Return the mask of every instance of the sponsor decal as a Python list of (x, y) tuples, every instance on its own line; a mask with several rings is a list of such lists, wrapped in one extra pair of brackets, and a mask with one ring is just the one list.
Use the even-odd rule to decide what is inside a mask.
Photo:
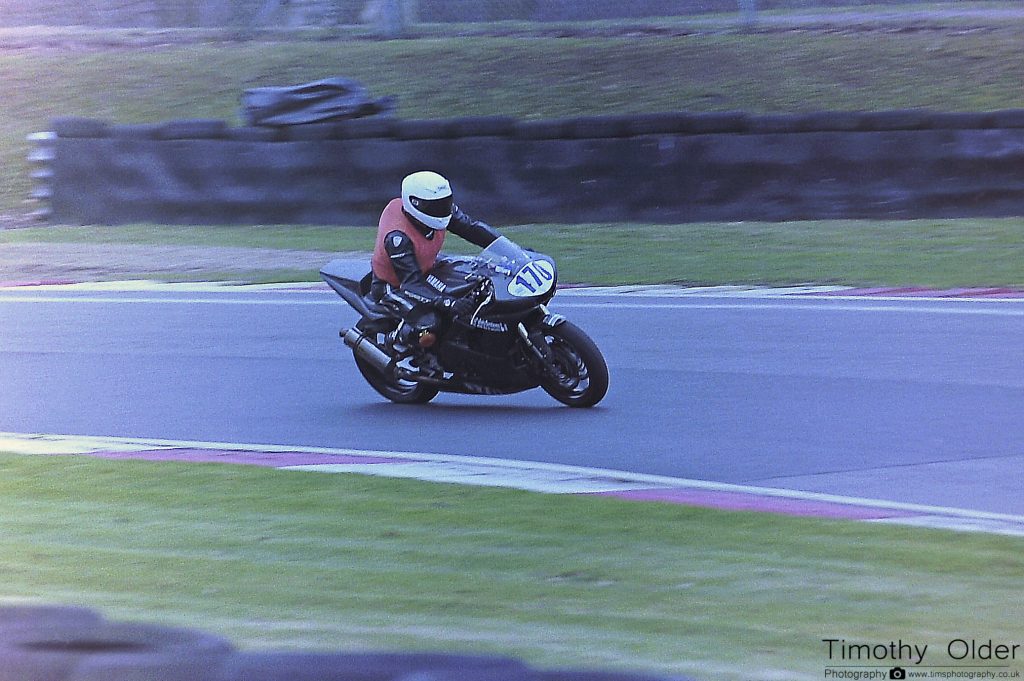
[(504, 323), (476, 317), (471, 320), (470, 325), (476, 328), (493, 332), (504, 333), (508, 331), (509, 327)]
[(497, 388), (471, 383), (463, 383), (464, 387), (467, 391), (478, 394), (491, 395), (496, 395), (505, 394), (505, 392)]
[(402, 294), (412, 299), (422, 303), (427, 303), (431, 302), (431, 299), (409, 290), (404, 290), (406, 291), (401, 291)]

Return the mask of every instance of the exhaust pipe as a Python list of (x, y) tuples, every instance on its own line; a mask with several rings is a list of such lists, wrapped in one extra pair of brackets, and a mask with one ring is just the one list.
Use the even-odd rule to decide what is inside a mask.
[(357, 355), (369, 363), (376, 369), (387, 376), (390, 372), (393, 364), (392, 358), (375, 344), (371, 339), (356, 328), (342, 330), (340, 334), (345, 344), (354, 350)]

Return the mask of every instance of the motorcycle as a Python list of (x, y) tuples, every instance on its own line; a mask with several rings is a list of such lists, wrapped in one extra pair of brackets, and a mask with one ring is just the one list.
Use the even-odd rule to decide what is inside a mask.
[[(378, 301), (370, 296), (371, 273), (358, 282), (345, 277), (343, 260), (330, 261), (320, 270), (321, 278), (361, 316), (355, 325), (339, 332), (345, 344), (352, 349), (356, 366), (373, 390), (394, 403), (426, 404), (440, 392), (495, 395), (515, 393), (539, 387), (560, 402), (571, 407), (593, 407), (607, 392), (609, 381), (608, 367), (599, 348), (581, 329), (546, 307), (557, 289), (557, 269), (553, 258), (521, 247), (502, 236), (475, 256), (447, 256), (440, 258), (426, 279), (433, 290), (425, 293), (414, 288), (387, 291)], [(431, 304), (439, 293), (447, 300), (469, 298), (473, 313), (451, 315)]]

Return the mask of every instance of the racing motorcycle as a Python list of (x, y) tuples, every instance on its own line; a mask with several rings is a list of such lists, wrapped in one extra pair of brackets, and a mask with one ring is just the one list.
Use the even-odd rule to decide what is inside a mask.
[[(361, 316), (355, 325), (339, 332), (345, 344), (352, 349), (356, 366), (370, 386), (389, 401), (408, 404), (427, 403), (440, 392), (495, 395), (515, 393), (539, 387), (560, 402), (571, 407), (593, 407), (606, 395), (609, 382), (608, 367), (598, 347), (581, 329), (546, 307), (556, 291), (557, 269), (552, 257), (521, 248), (506, 237), (500, 237), (476, 256), (443, 256), (426, 278), (433, 289), (428, 296), (411, 289), (389, 290), (378, 301), (370, 296), (371, 273), (357, 281), (343, 277), (344, 262), (334, 259), (320, 270), (321, 277)], [(447, 300), (469, 298), (471, 312), (452, 315), (432, 304), (439, 293)]]

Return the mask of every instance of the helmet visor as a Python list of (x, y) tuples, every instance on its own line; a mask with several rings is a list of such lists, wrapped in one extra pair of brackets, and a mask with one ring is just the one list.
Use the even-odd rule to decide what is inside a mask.
[(449, 196), (437, 199), (422, 199), (414, 196), (409, 198), (411, 205), (419, 211), (428, 216), (436, 218), (446, 218), (452, 215), (453, 198), (450, 194)]

